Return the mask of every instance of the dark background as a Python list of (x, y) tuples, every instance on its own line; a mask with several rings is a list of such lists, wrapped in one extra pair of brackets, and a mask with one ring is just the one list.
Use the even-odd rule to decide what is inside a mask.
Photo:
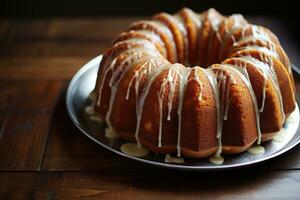
[(84, 17), (107, 16), (147, 16), (160, 11), (164, 11), (172, 13), (177, 11), (185, 6), (199, 12), (209, 8), (213, 7), (220, 11), (222, 14), (241, 13), (244, 15), (253, 15), (274, 16), (286, 23), (290, 30), (296, 37), (299, 42), (300, 24), (300, 10), (296, 0), (292, 1), (286, 0), (274, 1), (258, 0), (177, 0), (95, 0), (14, 0), (0, 0), (0, 18), (18, 18), (16, 19), (39, 18), (68, 17)]
[(213, 7), (219, 10), (224, 14), (228, 14), (236, 12), (253, 15), (257, 14), (264, 15), (276, 15), (287, 19), (296, 20), (291, 17), (299, 16), (299, 7), (295, 1), (283, 0), (278, 1), (254, 0), (175, 0), (95, 0), (18, 0), (0, 0), (1, 4), (0, 9), (1, 13), (0, 14), (1, 17), (12, 17), (16, 18), (25, 17), (36, 17), (77, 16), (98, 16), (147, 15), (160, 11), (174, 12), (185, 6), (192, 8), (193, 10), (200, 11)]

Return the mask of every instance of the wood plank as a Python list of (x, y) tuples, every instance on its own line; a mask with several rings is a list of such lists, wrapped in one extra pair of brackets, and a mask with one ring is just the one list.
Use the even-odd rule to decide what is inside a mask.
[(45, 57), (45, 58), (15, 58), (0, 59), (0, 80), (5, 81), (14, 81), (49, 80), (70, 80), (73, 75), (87, 62), (93, 57), (87, 58), (68, 57), (60, 58), (49, 58)]
[[(66, 112), (64, 94), (60, 91), (67, 86), (60, 80), (69, 80), (80, 67), (90, 59), (102, 52), (116, 34), (126, 29), (134, 18), (59, 19), (0, 21), (0, 156), (0, 199), (114, 199), (118, 198), (127, 199), (155, 199), (159, 198), (170, 199), (196, 199), (200, 198), (219, 199), (284, 199), (300, 199), (299, 183), (300, 179), (300, 146), (277, 158), (260, 165), (245, 169), (225, 172), (197, 173), (169, 170), (146, 165), (123, 158), (106, 150), (87, 138), (73, 125)], [(269, 26), (275, 33), (279, 35), (293, 63), (299, 64), (299, 48), (294, 43), (294, 39), (287, 30), (284, 25), (276, 20), (254, 19), (256, 23)], [(300, 79), (296, 78), (298, 91), (300, 88)], [(60, 102), (56, 105), (58, 97)]]
[[(58, 104), (57, 111), (54, 116), (53, 127), (52, 127), (49, 139), (49, 144), (46, 150), (44, 161), (42, 166), (42, 170), (47, 171), (114, 171), (139, 171), (151, 168), (142, 164), (125, 159), (118, 155), (112, 153), (96, 144), (91, 140), (85, 137), (72, 123), (65, 111), (64, 99), (61, 99)], [(281, 156), (254, 167), (256, 169), (300, 169), (300, 157), (298, 156), (300, 152), (300, 144), (298, 146)], [(297, 88), (300, 92), (300, 81), (298, 76), (294, 76), (297, 83)]]
[(272, 171), (264, 171), (242, 170), (223, 172), (198, 173), (170, 170), (165, 170), (154, 167), (152, 171), (146, 172), (135, 172), (127, 173), (122, 171), (111, 173), (102, 172), (96, 173), (78, 173), (74, 172), (70, 173), (0, 173), (0, 198), (3, 199), (159, 199), (236, 199), (300, 199), (300, 193), (299, 187), (300, 181), (300, 173), (298, 170)]
[(53, 117), (53, 123), (49, 137), (42, 166), (42, 171), (76, 171), (80, 170), (85, 171), (107, 171), (132, 170), (136, 171), (145, 168), (149, 168), (141, 164), (124, 158), (109, 151), (98, 145), (80, 132), (71, 121), (66, 111), (64, 98), (61, 98), (58, 104)]
[(0, 142), (0, 170), (10, 171), (11, 170), (23, 170), (32, 171), (39, 170), (43, 157), (52, 117), (52, 111), (56, 103), (56, 100), (60, 94), (62, 83), (57, 81), (53, 82), (39, 81), (41, 82), (30, 82), (2, 83), (0, 84), (0, 88), (2, 92), (0, 95), (1, 102), (3, 103), (1, 114), (4, 118), (1, 125)]
[[(8, 36), (7, 35), (7, 33), (10, 27), (11, 23), (10, 21), (6, 20), (0, 20), (0, 38)], [(0, 40), (1, 42), (1, 38)]]
[[(102, 40), (111, 39), (115, 33), (125, 29), (132, 19), (62, 19), (30, 21), (18, 21), (5, 27), (11, 27), (5, 29), (9, 40), (5, 43), (7, 48), (2, 50), (2, 56), (6, 58), (0, 59), (0, 80), (54, 80), (60, 79), (63, 80), (69, 80), (78, 69), (90, 58), (89, 55), (97, 52), (98, 44), (93, 42)], [(117, 156), (101, 148), (85, 137), (72, 125), (65, 111), (64, 102), (63, 102), (60, 110), (65, 112), (59, 113), (50, 137), (49, 149), (47, 148), (46, 156), (43, 165), (43, 170), (103, 170), (112, 166), (118, 169), (127, 166), (126, 170), (133, 166), (133, 170), (139, 169), (140, 165)], [(275, 168), (279, 169), (286, 168), (299, 168), (300, 162), (297, 158), (298, 149), (295, 149), (293, 154), (279, 159), (286, 160), (283, 165), (281, 160), (272, 161), (262, 166), (264, 168)], [(35, 98), (25, 100), (27, 102), (32, 102), (32, 106), (40, 104)], [(256, 19), (259, 24), (266, 24), (266, 20), (260, 21)], [(99, 44), (101, 49), (104, 45)], [(275, 24), (270, 27), (277, 27)], [(110, 27), (106, 29), (102, 27)]]
[(1, 135), (0, 146), (0, 170), (39, 170), (40, 163), (43, 155), (43, 150), (45, 147), (49, 126), (50, 128), (50, 120), (48, 114), (44, 113), (32, 114), (34, 113), (29, 113), (25, 114), (8, 114), (3, 132)]
[(56, 103), (56, 101), (61, 92), (61, 90), (66, 84), (59, 81), (41, 81), (19, 82), (14, 82), (8, 81), (10, 82), (0, 81), (0, 99), (2, 107), (1, 111), (5, 113), (28, 112), (34, 111), (35, 112), (52, 112), (53, 108)]
[[(60, 99), (54, 115), (53, 124), (49, 138), (42, 167), (42, 171), (107, 171), (111, 172), (118, 171), (141, 171), (152, 168), (150, 166), (126, 159), (109, 151), (98, 145), (88, 138), (75, 127), (69, 118), (65, 107), (64, 99)], [(300, 152), (300, 145), (299, 145), (287, 153), (277, 158), (253, 167), (260, 170), (265, 169), (300, 169), (300, 157), (298, 156)], [(104, 134), (103, 132), (98, 134)]]
[(120, 18), (116, 17), (108, 17), (104, 18), (55, 18), (51, 19), (29, 20), (0, 20), (0, 27), (3, 27), (4, 30), (8, 23), (11, 27), (11, 31), (6, 34), (0, 35), (2, 38), (13, 35), (13, 38), (37, 38), (41, 40), (44, 39), (56, 39), (60, 40), (61, 38), (70, 39), (97, 39), (101, 38), (106, 39), (110, 39), (118, 33), (127, 29), (132, 22), (143, 18), (145, 17), (124, 17)]
[[(49, 50), (53, 52), (57, 51), (69, 53), (73, 56), (94, 55), (98, 54), (104, 51), (103, 47), (107, 48), (117, 34), (127, 29), (130, 24), (135, 18), (127, 18), (123, 19), (117, 18), (103, 18), (97, 19), (67, 19), (35, 20), (25, 20), (3, 21), (2, 25), (0, 22), (0, 31), (2, 30), (0, 37), (0, 57), (7, 56), (22, 56), (22, 57), (34, 54), (37, 56), (45, 55)], [(96, 50), (95, 47), (97, 47), (97, 50), (96, 54), (88, 50), (91, 49)], [(72, 52), (78, 52), (78, 54), (72, 54)], [(53, 56), (53, 54), (49, 55), (46, 56)]]
[[(96, 39), (100, 37), (103, 38), (110, 39), (114, 37), (119, 33), (125, 30), (127, 30), (131, 23), (137, 20), (145, 19), (143, 17), (115, 17), (117, 18), (111, 17), (105, 18), (99, 18), (93, 19), (95, 18), (79, 19), (59, 19), (52, 21), (51, 26), (49, 33), (48, 33), (50, 37), (77, 38), (87, 38), (92, 39), (90, 38)], [(67, 28), (65, 27), (67, 23)]]
[[(112, 38), (122, 31), (127, 30), (131, 23), (138, 20), (151, 19), (151, 16), (139, 16), (134, 17), (113, 17), (91, 18), (60, 18), (46, 19), (24, 20), (0, 20), (0, 29), (2, 32), (0, 38), (4, 38), (8, 36), (13, 36), (13, 38), (30, 38), (28, 39), (36, 38), (41, 40), (46, 39), (62, 39), (60, 38), (69, 39), (94, 39), (96, 40), (100, 38), (104, 39), (108, 39)], [(246, 19), (251, 23), (261, 25), (270, 28), (273, 32), (279, 36), (289, 34), (287, 24), (279, 18), (264, 16), (246, 16)], [(10, 27), (8, 32), (6, 31), (8, 27)]]
[[(20, 62), (25, 58), (40, 57), (55, 59), (81, 59), (83, 56), (86, 62), (91, 58), (101, 54), (117, 34), (127, 29), (128, 25), (133, 21), (144, 18), (140, 17), (134, 18), (123, 18), (69, 19), (62, 18), (46, 20), (28, 20), (2, 21), (3, 25), (0, 26), (3, 32), (0, 36), (0, 57), (8, 57), (7, 60), (16, 60), (21, 59)], [(300, 48), (294, 44), (295, 39), (292, 33), (288, 32), (286, 25), (276, 18), (249, 17), (249, 21), (255, 23), (266, 26), (276, 33), (280, 39), (283, 46), (290, 57), (291, 62), (300, 66), (300, 60), (299, 56)], [(18, 73), (12, 73), (10, 69), (0, 71), (4, 78), (8, 75), (13, 74), (18, 77)], [(33, 66), (36, 62), (40, 62), (45, 66), (53, 67), (43, 63), (46, 61), (34, 60)], [(39, 69), (33, 69), (36, 73), (40, 74)], [(63, 73), (58, 73), (61, 77)], [(17, 66), (23, 66), (19, 64)]]
[(12, 59), (17, 60), (15, 59), (34, 58), (42, 58), (53, 59), (51, 58), (59, 59), (63, 59), (67, 57), (76, 59), (81, 58), (90, 59), (88, 58), (94, 57), (102, 53), (110, 45), (111, 39), (107, 40), (90, 40), (86, 39), (80, 40), (68, 40), (62, 39), (57, 41), (57, 40), (52, 41), (52, 40), (27, 39), (21, 40), (22, 39), (17, 39), (5, 45), (2, 45), (0, 51), (0, 56), (3, 59)]

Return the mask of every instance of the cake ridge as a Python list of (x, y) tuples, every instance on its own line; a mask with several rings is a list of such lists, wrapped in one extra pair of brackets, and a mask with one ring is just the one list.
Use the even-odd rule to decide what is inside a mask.
[[(259, 143), (272, 139), (269, 133), (279, 131), (283, 126), (285, 120), (295, 108), (295, 93), (290, 62), (277, 37), (268, 29), (261, 26), (249, 24), (241, 14), (235, 14), (228, 16), (221, 15), (218, 11), (211, 9), (199, 14), (188, 8), (184, 8), (173, 15), (166, 13), (158, 13), (150, 20), (144, 20), (133, 23), (127, 31), (120, 34), (109, 49), (105, 51), (100, 66), (95, 90), (97, 94), (95, 105), (95, 110), (106, 122), (109, 127), (119, 133), (120, 137), (128, 140), (135, 141), (139, 147), (144, 146), (158, 153), (175, 154), (179, 157), (203, 158), (213, 155), (219, 156), (223, 153), (238, 153), (244, 151), (255, 142)], [(135, 112), (135, 117), (125, 120), (121, 118), (127, 114), (132, 116)], [(183, 117), (190, 115), (193, 120)], [(267, 120), (266, 113), (271, 114)], [(133, 89), (135, 94), (130, 94)]]

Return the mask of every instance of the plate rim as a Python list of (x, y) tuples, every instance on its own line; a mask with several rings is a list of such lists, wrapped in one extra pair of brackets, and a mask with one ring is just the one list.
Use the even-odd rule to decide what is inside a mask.
[[(141, 158), (128, 155), (122, 152), (112, 148), (105, 144), (101, 142), (91, 135), (87, 129), (77, 120), (77, 116), (74, 110), (72, 103), (72, 95), (76, 87), (77, 82), (80, 77), (89, 70), (94, 67), (98, 67), (94, 65), (97, 64), (99, 68), (99, 63), (102, 59), (102, 54), (90, 60), (80, 68), (72, 78), (68, 86), (66, 94), (66, 101), (65, 101), (68, 114), (71, 120), (80, 131), (87, 137), (106, 149), (115, 153), (119, 155), (136, 161), (160, 167), (184, 170), (203, 171), (208, 171), (225, 170), (246, 167), (264, 162), (265, 161), (270, 160), (283, 154), (290, 150), (300, 143), (300, 135), (298, 136), (295, 134), (287, 144), (279, 150), (272, 154), (265, 157), (259, 158), (255, 160), (241, 163), (224, 165), (200, 166), (189, 166), (182, 164), (162, 163), (149, 160)], [(300, 110), (299, 109), (298, 102), (296, 101), (297, 105), (296, 109)], [(297, 133), (300, 127), (298, 122), (298, 127), (296, 131)]]

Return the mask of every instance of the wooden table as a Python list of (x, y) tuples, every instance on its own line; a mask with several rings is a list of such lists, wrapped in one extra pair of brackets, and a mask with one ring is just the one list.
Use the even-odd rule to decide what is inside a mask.
[[(124, 199), (138, 198), (153, 199), (161, 198), (172, 199), (200, 198), (204, 197), (214, 199), (231, 199), (300, 198), (300, 146), (277, 158), (254, 167), (233, 171), (206, 173), (188, 172), (163, 169), (138, 163), (121, 157), (106, 150), (85, 137), (71, 122), (67, 114), (65, 106), (65, 94), (67, 85), (74, 73), (87, 61), (103, 52), (115, 35), (126, 28), (136, 18), (107, 18), (61, 19), (45, 20), (0, 20), (0, 199)], [(300, 66), (299, 49), (292, 35), (282, 22), (273, 18), (253, 17), (249, 20), (269, 27), (282, 38), (282, 42), (291, 58), (292, 62)], [(298, 90), (300, 88), (300, 77), (295, 76)]]

